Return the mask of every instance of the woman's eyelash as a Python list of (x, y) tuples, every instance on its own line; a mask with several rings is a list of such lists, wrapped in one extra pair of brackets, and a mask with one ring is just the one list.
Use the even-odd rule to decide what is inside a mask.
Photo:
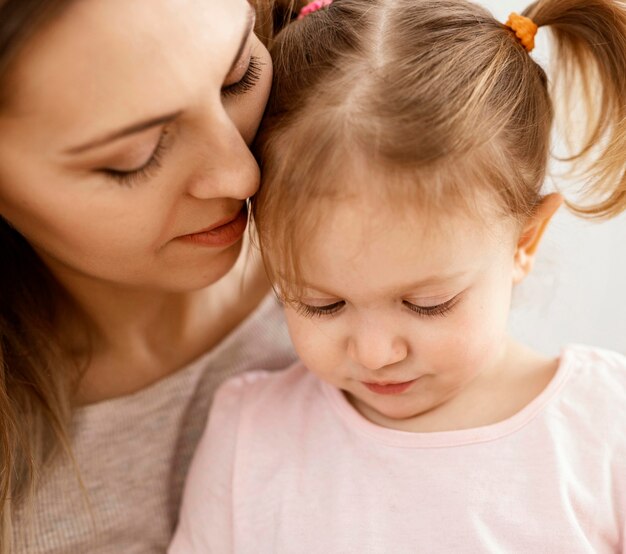
[(165, 150), (165, 138), (168, 132), (164, 129), (156, 146), (147, 162), (139, 168), (128, 171), (124, 171), (106, 168), (99, 171), (112, 179), (125, 186), (132, 186), (141, 180), (149, 176), (155, 171), (161, 167), (162, 156)]
[(241, 79), (237, 82), (222, 88), (222, 95), (227, 97), (230, 96), (234, 96), (246, 93), (255, 87), (261, 77), (262, 71), (262, 64), (260, 58), (253, 56), (251, 56), (247, 71)]
[(403, 304), (412, 311), (417, 313), (422, 316), (444, 316), (448, 314), (457, 303), (458, 299), (458, 295), (445, 302), (434, 306), (425, 307), (416, 305), (407, 301), (403, 301)]
[(301, 303), (298, 303), (297, 308), (298, 313), (306, 317), (312, 317), (316, 316), (318, 317), (332, 315), (336, 313), (345, 305), (345, 301), (341, 301), (331, 304), (323, 306), (313, 306)]

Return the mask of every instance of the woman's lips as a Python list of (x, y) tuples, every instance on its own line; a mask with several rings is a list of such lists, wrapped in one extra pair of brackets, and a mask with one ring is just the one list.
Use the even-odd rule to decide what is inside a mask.
[(227, 220), (209, 228), (198, 232), (178, 237), (179, 240), (205, 246), (216, 247), (227, 247), (237, 242), (242, 237), (247, 225), (247, 210), (245, 206), (233, 217)]
[(363, 382), (364, 386), (374, 393), (385, 395), (393, 395), (400, 394), (408, 390), (418, 379), (414, 379), (409, 381), (396, 383), (385, 383)]

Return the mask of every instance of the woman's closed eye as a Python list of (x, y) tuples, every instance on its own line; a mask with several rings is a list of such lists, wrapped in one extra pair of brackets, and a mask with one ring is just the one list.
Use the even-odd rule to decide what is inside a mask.
[[(112, 167), (107, 167), (99, 169), (97, 171), (125, 186), (131, 186), (151, 176), (160, 168), (163, 155), (166, 148), (166, 140), (167, 130), (164, 129), (157, 143), (150, 156), (142, 163), (135, 168), (123, 169)], [(261, 77), (262, 71), (262, 64), (260, 58), (252, 55), (247, 69), (242, 78), (238, 81), (222, 88), (222, 95), (226, 97), (242, 95), (253, 89), (256, 85)]]
[(245, 93), (253, 89), (261, 78), (262, 70), (262, 64), (261, 59), (255, 56), (251, 56), (248, 68), (240, 80), (236, 82), (223, 87), (222, 90), (222, 95), (225, 97), (237, 96)]
[(121, 184), (127, 186), (131, 186), (144, 179), (150, 176), (160, 167), (162, 159), (166, 146), (167, 129), (164, 128), (155, 147), (152, 151), (148, 159), (137, 167), (129, 169), (121, 169), (109, 167), (96, 170), (99, 172)]

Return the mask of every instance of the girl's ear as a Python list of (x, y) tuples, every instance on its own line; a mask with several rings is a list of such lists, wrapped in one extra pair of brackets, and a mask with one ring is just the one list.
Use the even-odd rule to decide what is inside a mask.
[(528, 219), (521, 232), (516, 248), (514, 256), (514, 267), (513, 281), (516, 285), (523, 280), (530, 272), (533, 266), (538, 246), (544, 232), (549, 222), (563, 202), (563, 197), (557, 193), (553, 193), (544, 197), (538, 205), (533, 215)]

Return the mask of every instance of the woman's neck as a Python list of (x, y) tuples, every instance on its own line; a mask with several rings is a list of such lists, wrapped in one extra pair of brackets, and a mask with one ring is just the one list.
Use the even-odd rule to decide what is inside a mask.
[(91, 350), (84, 375), (79, 386), (77, 403), (87, 404), (137, 392), (179, 369), (215, 346), (253, 311), (270, 288), (258, 259), (247, 260), (242, 256), (233, 269), (218, 282), (198, 291), (186, 292), (169, 292), (126, 287), (51, 268), (57, 278), (68, 291), (94, 328)]

